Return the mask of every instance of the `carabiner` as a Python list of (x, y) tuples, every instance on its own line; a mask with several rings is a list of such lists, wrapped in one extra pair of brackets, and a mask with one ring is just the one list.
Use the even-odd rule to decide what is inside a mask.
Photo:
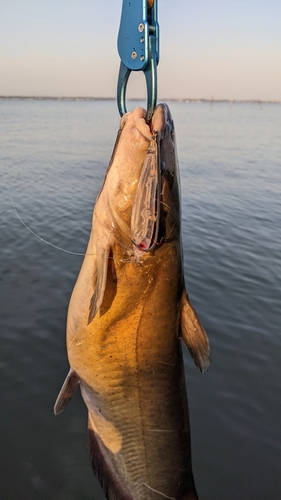
[(118, 37), (118, 50), (121, 60), (117, 88), (117, 105), (121, 116), (126, 113), (126, 88), (131, 71), (143, 71), (146, 79), (147, 93), (147, 109), (146, 120), (148, 124), (152, 117), (157, 101), (157, 65), (159, 61), (159, 28), (157, 20), (157, 0), (135, 0), (130, 2), (123, 0), (121, 19)]

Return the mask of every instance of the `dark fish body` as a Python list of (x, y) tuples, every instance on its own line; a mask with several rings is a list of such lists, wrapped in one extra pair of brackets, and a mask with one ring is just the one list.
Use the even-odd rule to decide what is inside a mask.
[(109, 500), (158, 500), (162, 498), (181, 500), (197, 500), (197, 496), (192, 473), (189, 420), (180, 337), (188, 347), (197, 366), (203, 371), (209, 364), (208, 340), (185, 291), (181, 248), (179, 178), (173, 124), (168, 107), (160, 104), (156, 109), (150, 127), (145, 123), (143, 110), (139, 108), (123, 116), (112, 157), (103, 186), (94, 209), (92, 230), (86, 254), (70, 301), (67, 324), (67, 349), (71, 369), (56, 402), (55, 414), (63, 410), (79, 382), (83, 398), (88, 408), (89, 449), (93, 468)]

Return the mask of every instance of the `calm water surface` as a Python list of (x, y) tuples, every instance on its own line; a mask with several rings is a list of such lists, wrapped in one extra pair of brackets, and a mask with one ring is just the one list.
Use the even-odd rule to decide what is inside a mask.
[[(281, 273), (280, 269), (281, 241), (281, 105), (220, 104), (170, 103), (176, 127), (181, 173), (183, 220), (183, 240), (187, 289), (209, 336), (212, 352), (212, 366), (205, 375), (201, 375), (185, 352), (186, 378), (190, 407), (194, 473), (200, 500), (281, 500), (281, 453), (280, 392), (281, 340), (280, 329)], [(119, 118), (113, 102), (0, 101), (0, 333), (1, 337), (0, 366), (1, 401), (0, 500), (104, 500), (103, 495), (91, 471), (86, 442), (86, 408), (78, 392), (64, 413), (57, 418), (53, 417), (53, 404), (68, 369), (65, 346), (65, 322), (68, 302), (83, 257), (61, 252), (37, 239), (24, 227), (15, 214), (7, 185), (22, 220), (44, 239), (60, 247), (79, 253), (84, 253), (89, 234), (94, 200), (101, 186), (117, 132)]]

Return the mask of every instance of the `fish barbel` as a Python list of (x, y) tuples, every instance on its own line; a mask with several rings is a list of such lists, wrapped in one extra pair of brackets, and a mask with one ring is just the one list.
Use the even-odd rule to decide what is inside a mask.
[(159, 104), (149, 126), (145, 121), (145, 112), (141, 107), (123, 116), (110, 163), (103, 186), (95, 204), (90, 238), (82, 266), (70, 300), (67, 321), (67, 347), (70, 370), (55, 404), (55, 414), (60, 413), (65, 407), (79, 383), (84, 401), (88, 409), (88, 430), (89, 450), (93, 468), (108, 500), (159, 500), (164, 498), (180, 500), (197, 500), (192, 470), (189, 419), (182, 354), (181, 339), (187, 346), (196, 365), (203, 371), (209, 366), (209, 346), (206, 334), (189, 300), (185, 289), (181, 241), (180, 187), (173, 121), (167, 104)]

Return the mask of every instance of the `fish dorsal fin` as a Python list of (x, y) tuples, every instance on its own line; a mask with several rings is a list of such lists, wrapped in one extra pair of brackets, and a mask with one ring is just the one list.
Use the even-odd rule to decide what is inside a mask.
[(72, 397), (80, 381), (78, 376), (76, 372), (71, 368), (70, 368), (69, 372), (66, 378), (60, 391), (54, 406), (54, 414), (57, 415), (63, 411)]
[(184, 289), (181, 300), (181, 310), (180, 325), (181, 337), (188, 349), (197, 367), (203, 372), (210, 366), (210, 353), (208, 337), (194, 309), (189, 300), (186, 290)]
[(110, 252), (110, 244), (104, 246), (101, 250), (97, 252), (96, 265), (94, 280), (94, 292), (91, 299), (88, 320), (88, 325), (93, 320), (95, 316), (103, 301), (107, 279), (108, 263), (109, 256)]

